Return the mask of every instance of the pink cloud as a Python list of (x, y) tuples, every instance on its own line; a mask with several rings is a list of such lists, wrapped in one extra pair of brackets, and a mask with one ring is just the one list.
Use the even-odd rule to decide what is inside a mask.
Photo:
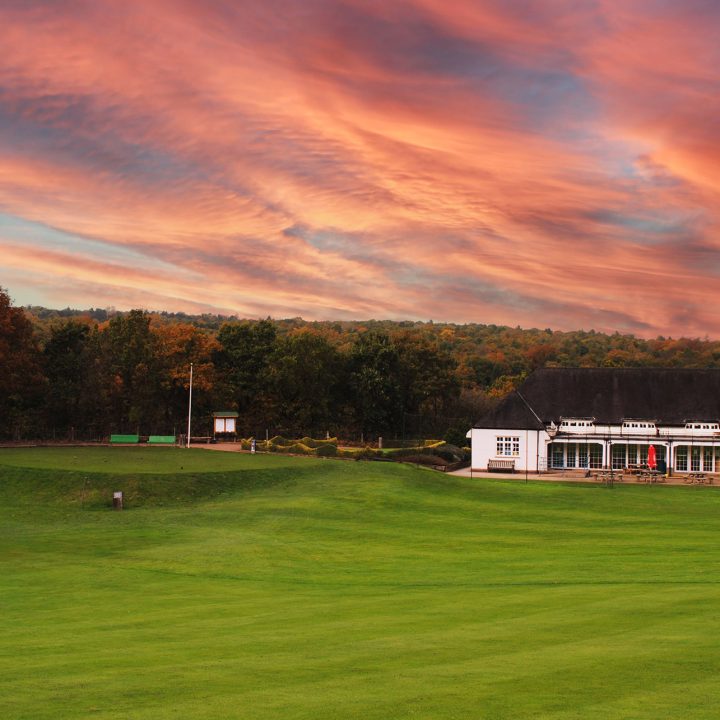
[(0, 10), (0, 152), (0, 212), (111, 248), (127, 248), (148, 259), (147, 268), (106, 263), (98, 249), (52, 248), (30, 239), (24, 249), (7, 237), (8, 266), (24, 284), (56, 274), (60, 304), (96, 305), (101, 295), (119, 306), (201, 307), (256, 315), (277, 314), (319, 317), (410, 317), (547, 326), (633, 329), (643, 334), (720, 334), (720, 322), (706, 300), (717, 292), (719, 269), (708, 257), (718, 238), (717, 90), (714, 27), (700, 6), (524, 3), (522, 13), (513, 3), (421, 0), (392, 4), (371, 2), (175, 3), (56, 3)]

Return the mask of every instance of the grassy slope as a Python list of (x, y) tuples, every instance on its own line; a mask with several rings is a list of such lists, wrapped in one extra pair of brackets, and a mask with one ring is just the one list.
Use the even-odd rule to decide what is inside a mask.
[[(0, 459), (0, 713), (3, 718), (406, 718), (714, 718), (720, 697), (718, 636), (720, 592), (720, 492), (707, 488), (588, 486), (465, 480), (405, 466), (227, 454), (197, 450), (112, 448), (107, 450), (1, 450)], [(135, 508), (117, 514), (105, 508), (110, 494), (123, 482)]]

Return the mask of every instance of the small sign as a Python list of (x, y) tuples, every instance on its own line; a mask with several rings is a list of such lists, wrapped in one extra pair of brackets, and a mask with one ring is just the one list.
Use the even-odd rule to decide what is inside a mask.
[(122, 491), (118, 491), (113, 493), (113, 498), (116, 499), (122, 499), (123, 494)]

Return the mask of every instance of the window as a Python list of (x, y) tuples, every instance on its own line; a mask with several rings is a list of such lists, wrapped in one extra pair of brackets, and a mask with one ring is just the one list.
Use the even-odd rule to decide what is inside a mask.
[(560, 425), (563, 428), (589, 428), (594, 426), (594, 420), (563, 419), (562, 418)]
[(634, 444), (629, 444), (627, 447), (627, 461), (629, 465), (638, 464), (638, 446)]
[(676, 469), (679, 471), (687, 471), (688, 467), (688, 446), (677, 446), (675, 454), (675, 459)]
[(551, 447), (551, 466), (554, 468), (563, 468), (565, 460), (564, 459), (564, 449), (563, 445), (558, 443), (554, 443)]
[(691, 472), (700, 472), (700, 465), (701, 451), (700, 447), (691, 447)]
[(498, 436), (496, 439), (496, 455), (501, 456), (514, 456), (516, 457), (520, 455), (520, 437), (504, 436)]
[(713, 448), (709, 446), (705, 446), (703, 449), (703, 471), (708, 472), (713, 472)]
[(625, 468), (626, 464), (626, 446), (619, 444), (613, 444), (612, 447), (612, 469), (621, 469)]

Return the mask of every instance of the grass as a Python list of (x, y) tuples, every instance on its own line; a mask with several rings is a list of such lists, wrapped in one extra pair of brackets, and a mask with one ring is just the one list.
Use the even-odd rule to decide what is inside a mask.
[[(718, 635), (720, 631), (720, 492), (705, 487), (591, 486), (462, 479), (408, 466), (158, 448), (0, 450), (0, 718), (153, 718), (333, 719), (454, 718), (638, 718), (715, 718), (720, 700)], [(128, 509), (120, 513), (108, 509), (113, 490), (125, 489)]]

